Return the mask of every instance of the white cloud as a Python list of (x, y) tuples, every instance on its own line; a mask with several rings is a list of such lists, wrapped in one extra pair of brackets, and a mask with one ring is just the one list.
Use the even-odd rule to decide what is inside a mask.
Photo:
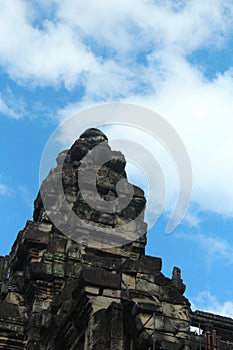
[(85, 47), (69, 26), (63, 23), (58, 21), (54, 17), (54, 22), (45, 19), (40, 29), (33, 21), (37, 19), (33, 17), (33, 10), (28, 3), (22, 0), (13, 0), (10, 2), (0, 1), (1, 10), (0, 19), (1, 24), (0, 37), (0, 48), (1, 58), (0, 62), (12, 77), (23, 82), (30, 80), (36, 85), (47, 84), (55, 84), (64, 81), (68, 87), (73, 84), (77, 79), (78, 75), (87, 71), (91, 65), (93, 71), (98, 65), (95, 58)]
[(14, 97), (10, 90), (9, 90), (7, 94), (3, 97), (1, 93), (0, 94), (0, 113), (13, 119), (17, 119), (21, 118), (24, 114), (24, 105), (22, 101)]
[(212, 264), (218, 260), (222, 260), (226, 264), (233, 264), (233, 249), (232, 244), (228, 241), (218, 236), (210, 236), (206, 234), (188, 234), (180, 233), (175, 235), (177, 236), (175, 237), (191, 241), (200, 247), (204, 252), (204, 257), (208, 267), (211, 269)]
[[(232, 120), (233, 110), (233, 77), (230, 65), (223, 74), (216, 75), (215, 79), (209, 80), (204, 76), (202, 67), (197, 67), (189, 63), (187, 57), (198, 49), (204, 48), (218, 50), (226, 47), (231, 34), (233, 17), (232, 0), (203, 0), (175, 1), (130, 0), (94, 1), (58, 0), (41, 1), (39, 5), (37, 1), (14, 0), (8, 1), (0, 0), (1, 11), (0, 16), (0, 65), (18, 82), (26, 85), (28, 81), (34, 85), (58, 85), (64, 83), (67, 88), (71, 89), (80, 84), (85, 88), (84, 100), (69, 105), (57, 114), (60, 118), (94, 102), (120, 100), (144, 105), (153, 109), (169, 121), (176, 129), (184, 141), (192, 161), (194, 177), (193, 200), (204, 210), (210, 210), (228, 217), (233, 217), (233, 156)], [(17, 111), (2, 98), (0, 102), (0, 111), (14, 118), (18, 117)], [(174, 188), (174, 178), (167, 182), (170, 189)]]
[[(227, 217), (233, 217), (233, 162), (233, 139), (232, 135), (233, 125), (233, 101), (232, 97), (233, 87), (233, 78), (230, 71), (218, 76), (214, 81), (209, 81), (204, 78), (200, 71), (181, 59), (172, 62), (169, 58), (163, 62), (166, 75), (160, 85), (160, 89), (157, 93), (146, 96), (133, 96), (125, 98), (124, 102), (130, 102), (148, 107), (157, 112), (172, 124), (184, 142), (192, 164), (193, 172), (193, 191), (192, 200), (202, 211), (209, 210)], [(161, 153), (157, 146), (152, 144), (148, 136), (141, 136), (136, 132), (134, 139), (143, 145), (160, 159), (160, 164), (164, 164), (164, 173), (167, 178), (167, 187), (170, 191), (169, 198), (174, 198), (177, 190), (176, 175), (168, 164), (167, 160), (161, 160)], [(67, 117), (72, 115), (80, 109), (80, 104), (73, 104), (59, 112), (60, 116)], [(127, 132), (123, 129), (117, 132), (113, 129), (108, 131), (109, 136), (115, 134), (130, 140), (133, 136), (133, 131)], [(74, 137), (75, 127), (70, 136)], [(198, 214), (194, 220), (198, 223)], [(193, 219), (193, 213), (189, 212)]]
[(23, 200), (29, 208), (31, 208), (34, 200), (31, 191), (24, 185), (14, 184), (14, 185), (10, 182), (12, 182), (10, 178), (6, 179), (8, 180), (7, 182), (11, 183), (10, 185), (5, 183), (4, 182), (4, 178), (0, 173), (0, 196), (6, 196), (12, 200), (13, 199), (14, 201), (16, 197), (19, 199)]
[(4, 184), (2, 183), (0, 183), (0, 196), (3, 196), (8, 195), (9, 191), (8, 187)]
[(217, 298), (208, 291), (203, 291), (196, 295), (198, 296), (193, 298), (191, 302), (192, 306), (192, 310), (196, 310), (196, 309), (208, 312), (219, 315), (233, 318), (233, 300), (229, 300), (222, 303), (219, 302)]
[(216, 79), (211, 82), (204, 79), (200, 72), (186, 63), (181, 63), (176, 66), (177, 62), (173, 62), (176, 67), (172, 72), (167, 74), (159, 92), (155, 95), (148, 98), (140, 99), (141, 103), (150, 107), (159, 113), (169, 121), (175, 128), (183, 140), (187, 149), (192, 163), (194, 184), (193, 185), (193, 200), (204, 210), (210, 210), (226, 216), (233, 217), (233, 182), (232, 184), (233, 163), (229, 160), (233, 158), (233, 140), (232, 136), (233, 124), (233, 101), (232, 97), (233, 87), (233, 78), (230, 71), (218, 76)]
[[(231, 1), (195, 0), (183, 2), (183, 6), (178, 6), (180, 1), (176, 2), (169, 0), (161, 2), (138, 0), (136, 4), (133, 0), (114, 0), (110, 2), (88, 0), (84, 2), (74, 0), (41, 2), (18, 0), (6, 1), (0, 0), (1, 11), (0, 18), (0, 63), (15, 80), (23, 82), (29, 80), (36, 85), (64, 83), (69, 88), (77, 84), (84, 84), (87, 89), (88, 94), (99, 92), (100, 96), (105, 96), (104, 89), (108, 91), (107, 97), (117, 94), (123, 96), (129, 92), (129, 82), (131, 90), (140, 87), (140, 81), (145, 80), (147, 84), (149, 78), (143, 68), (144, 62), (137, 60), (138, 53), (143, 55), (148, 61), (149, 68), (153, 69), (157, 55), (166, 52), (173, 56), (179, 54), (186, 55), (203, 46), (220, 46), (228, 36), (231, 29)], [(144, 77), (140, 76), (144, 70)]]
[(140, 0), (136, 3), (132, 0), (114, 0), (107, 3), (103, 0), (96, 2), (92, 0), (88, 0), (84, 3), (73, 0), (67, 2), (61, 0), (58, 12), (58, 17), (70, 23), (75, 27), (81, 28), (85, 33), (92, 34), (97, 41), (116, 50), (123, 51), (134, 51), (147, 46), (152, 43), (157, 44), (161, 47), (172, 47), (176, 46), (184, 52), (195, 49), (207, 41), (213, 41), (213, 34), (219, 38), (229, 29), (229, 23), (222, 20), (228, 17), (225, 11), (230, 5), (230, 1), (225, 1), (221, 2), (208, 0), (184, 1), (184, 5), (178, 10), (176, 4), (180, 1), (161, 1), (159, 2)]

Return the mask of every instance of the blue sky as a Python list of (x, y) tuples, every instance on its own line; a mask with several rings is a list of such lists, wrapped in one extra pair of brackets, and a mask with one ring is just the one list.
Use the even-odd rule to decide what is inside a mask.
[[(147, 254), (163, 257), (163, 272), (170, 277), (174, 265), (181, 267), (184, 281), (187, 285), (186, 295), (192, 302), (193, 307), (233, 316), (232, 274), (233, 270), (233, 120), (233, 0), (227, 0), (165, 0), (161, 1), (143, 0), (106, 1), (52, 0), (31, 1), (23, 0), (0, 0), (0, 140), (1, 152), (0, 175), (0, 219), (1, 235), (0, 254), (7, 254), (18, 232), (32, 216), (33, 203), (39, 188), (39, 171), (41, 155), (48, 139), (60, 122), (81, 110), (102, 103), (117, 101), (137, 104), (151, 109), (158, 113), (174, 127), (184, 142), (192, 163), (193, 173), (193, 193), (189, 210), (183, 223), (170, 235), (164, 234), (169, 212), (169, 204), (156, 225), (148, 234)], [(176, 183), (169, 166), (163, 172), (167, 172), (168, 198), (173, 199)], [(128, 175), (134, 183), (140, 181), (132, 170)], [(121, 132), (113, 128), (108, 132), (113, 135)], [(150, 144), (143, 140), (145, 146), (150, 148)], [(127, 137), (125, 128), (122, 133)], [(71, 136), (63, 135), (66, 140)]]

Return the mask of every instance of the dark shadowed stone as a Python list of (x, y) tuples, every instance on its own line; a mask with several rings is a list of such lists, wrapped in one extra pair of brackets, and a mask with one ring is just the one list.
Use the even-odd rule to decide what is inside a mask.
[(66, 248), (67, 240), (67, 239), (58, 237), (57, 238), (55, 234), (50, 241), (48, 245), (48, 250), (49, 252), (53, 252), (64, 253)]
[(124, 155), (121, 152), (117, 151), (112, 151), (112, 155), (111, 158), (112, 158), (107, 164), (107, 166), (116, 172), (123, 175), (125, 178), (126, 176), (125, 170), (126, 162)]
[(2, 317), (6, 317), (15, 318), (19, 317), (19, 314), (17, 305), (7, 303), (6, 301), (1, 301), (0, 299), (0, 318)]
[(126, 272), (132, 274), (140, 273), (147, 274), (157, 274), (160, 270), (161, 272), (162, 262), (160, 258), (150, 257), (152, 259), (146, 259), (147, 257), (145, 259), (135, 260), (128, 259), (121, 265), (120, 270), (122, 272)]
[(94, 128), (90, 128), (85, 131), (80, 137), (72, 146), (69, 152), (71, 157), (71, 161), (78, 161), (82, 159), (87, 153), (88, 151), (96, 145), (105, 141), (107, 141), (107, 137), (99, 130)]
[(30, 266), (30, 278), (33, 280), (43, 280), (50, 281), (54, 280), (53, 265), (47, 263), (33, 262)]
[(84, 281), (92, 285), (114, 289), (120, 289), (121, 287), (121, 275), (119, 274), (114, 274), (105, 270), (96, 268), (88, 268), (83, 271), (83, 275), (82, 276)]
[(181, 272), (180, 268), (176, 267), (173, 268), (172, 281), (173, 284), (181, 294), (184, 294), (186, 287), (181, 278)]
[(108, 139), (107, 137), (101, 130), (94, 128), (90, 128), (85, 131), (85, 132), (80, 135), (80, 139), (84, 139), (88, 141), (90, 143), (94, 143), (98, 142), (98, 143), (109, 140)]

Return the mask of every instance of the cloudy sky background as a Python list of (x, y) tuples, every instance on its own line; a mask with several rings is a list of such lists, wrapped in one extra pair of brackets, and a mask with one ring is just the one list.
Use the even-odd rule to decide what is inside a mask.
[[(0, 0), (0, 94), (1, 156), (0, 171), (1, 239), (0, 254), (7, 254), (18, 231), (23, 228), (26, 220), (31, 218), (33, 202), (38, 190), (40, 159), (48, 138), (61, 121), (84, 109), (106, 102), (124, 102), (137, 104), (151, 109), (158, 113), (172, 125), (183, 140), (192, 162), (193, 174), (193, 193), (189, 211), (183, 223), (170, 236), (164, 233), (177, 183), (176, 174), (165, 153), (158, 145), (152, 145), (149, 138), (141, 137), (138, 130), (110, 126), (106, 131), (109, 137), (133, 138), (157, 154), (167, 182), (167, 206), (157, 225), (149, 232), (147, 253), (163, 257), (163, 272), (170, 277), (173, 265), (181, 267), (184, 281), (187, 285), (186, 296), (191, 299), (193, 308), (203, 309), (233, 317), (233, 284), (232, 280), (233, 264), (233, 30), (233, 0), (136, 0), (112, 1), (46, 0), (35, 1), (17, 0)], [(143, 181), (129, 165), (129, 178), (135, 183), (142, 185)], [(64, 143), (72, 142), (70, 132), (64, 131), (62, 135)]]

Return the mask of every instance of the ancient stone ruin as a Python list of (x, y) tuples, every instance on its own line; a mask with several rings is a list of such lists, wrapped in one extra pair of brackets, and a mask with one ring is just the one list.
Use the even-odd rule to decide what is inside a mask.
[[(78, 181), (82, 158), (98, 144), (104, 142), (103, 152), (107, 152), (109, 159), (97, 172), (96, 185), (99, 196), (111, 206), (112, 201), (120, 197), (124, 198), (124, 185), (127, 190), (127, 181), (125, 169), (126, 162), (124, 156), (118, 151), (112, 151), (108, 145), (106, 136), (98, 129), (87, 129), (67, 152), (59, 154), (56, 168), (52, 169), (42, 185), (41, 191), (35, 201), (33, 221), (28, 221), (24, 229), (20, 231), (9, 255), (0, 258), (0, 349), (16, 350), (20, 349), (37, 350), (112, 350), (181, 349), (233, 349), (233, 323), (232, 319), (198, 311), (192, 312), (189, 301), (184, 296), (185, 286), (181, 278), (181, 272), (178, 267), (174, 267), (172, 279), (165, 277), (161, 271), (162, 263), (160, 258), (145, 255), (146, 235), (146, 224), (143, 218), (146, 201), (142, 190), (134, 185), (131, 202), (124, 209), (112, 213), (100, 212), (89, 205), (84, 199)], [(64, 200), (58, 192), (60, 173), (67, 205), (63, 211), (58, 210)], [(90, 199), (93, 194), (88, 176), (86, 176), (86, 190)], [(116, 192), (117, 183), (124, 179), (120, 194)], [(202, 333), (193, 330), (192, 326), (198, 327)], [(93, 229), (88, 228), (89, 223), (93, 223)], [(78, 224), (72, 217), (79, 217)], [(50, 209), (45, 208), (44, 201), (48, 204)]]

